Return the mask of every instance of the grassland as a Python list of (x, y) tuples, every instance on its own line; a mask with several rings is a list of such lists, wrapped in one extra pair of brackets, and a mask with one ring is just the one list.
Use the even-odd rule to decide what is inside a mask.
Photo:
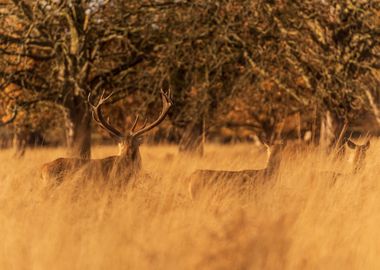
[[(228, 169), (234, 170), (265, 167), (265, 151), (248, 144), (225, 146), (207, 145), (205, 158), (179, 156), (174, 146), (142, 146), (143, 170), (151, 177), (143, 177), (133, 184), (120, 191), (108, 186), (85, 184), (79, 180), (87, 177), (77, 175), (55, 189), (49, 189), (39, 178), (38, 168), (44, 163), (65, 154), (62, 149), (31, 149), (21, 161), (13, 159), (10, 149), (0, 152), (0, 269), (380, 269), (380, 187), (378, 182), (380, 174), (380, 158), (377, 153), (378, 142), (374, 141), (369, 152), (365, 169), (357, 175), (350, 174), (350, 166), (344, 161), (336, 163), (319, 150), (286, 151), (278, 179), (242, 192), (233, 188), (228, 192), (220, 194), (208, 193), (195, 202), (189, 199), (186, 177), (197, 168)], [(96, 147), (94, 153), (95, 157), (103, 157), (117, 152), (115, 147)], [(345, 174), (334, 183), (320, 171), (336, 170)]]

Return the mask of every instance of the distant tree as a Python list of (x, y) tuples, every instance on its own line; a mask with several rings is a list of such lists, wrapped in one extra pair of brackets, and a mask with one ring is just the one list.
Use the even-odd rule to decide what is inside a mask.
[[(86, 99), (90, 93), (95, 95), (104, 90), (116, 92), (115, 98), (122, 98), (126, 93), (138, 90), (141, 85), (135, 81), (134, 75), (136, 66), (140, 65), (144, 66), (144, 62), (164, 38), (159, 31), (155, 30), (155, 23), (161, 10), (174, 5), (181, 5), (181, 1), (172, 1), (168, 3), (134, 0), (136, 1), (109, 1), (59, 0), (55, 1), (15, 0), (4, 0), (1, 6), (0, 24), (9, 26), (0, 30), (0, 76), (3, 86), (14, 84), (22, 88), (28, 95), (25, 105), (43, 101), (50, 102), (63, 106), (66, 110), (70, 122), (67, 126), (72, 128), (70, 143), (72, 155), (86, 158), (90, 158), (91, 134), (91, 117)], [(149, 79), (149, 73), (144, 76)]]
[[(177, 116), (186, 115), (190, 121), (183, 123), (187, 127), (199, 127), (201, 113), (205, 111), (208, 117), (212, 111), (214, 116), (209, 124), (226, 123), (226, 115), (233, 111), (240, 111), (240, 122), (251, 125), (257, 132), (261, 132), (270, 137), (279, 121), (294, 113), (299, 112), (313, 125), (319, 125), (325, 112), (330, 111), (339, 122), (352, 121), (363, 111), (371, 109), (368, 93), (378, 95), (379, 79), (379, 21), (380, 1), (329, 1), (214, 1), (213, 3), (199, 4), (188, 17), (194, 27), (185, 27), (179, 31), (183, 37), (183, 43), (176, 43), (170, 59), (178, 59), (173, 62), (175, 74), (173, 81), (183, 89), (183, 101), (191, 107), (179, 106), (181, 112), (177, 112)], [(198, 98), (193, 97), (194, 85), (201, 85), (195, 88)], [(198, 102), (198, 106), (194, 106), (193, 99)], [(186, 41), (191, 45), (185, 47)], [(337, 134), (341, 127), (337, 126)]]
[[(299, 112), (316, 128), (327, 110), (338, 120), (353, 120), (361, 111), (372, 110), (370, 96), (379, 96), (379, 50), (380, 5), (379, 0), (370, 1), (334, 0), (315, 1), (311, 0), (279, 1), (249, 0), (181, 1), (175, 0), (159, 1), (137, 0), (84, 1), (76, 0), (47, 1), (5, 0), (1, 7), (0, 24), (9, 26), (0, 30), (0, 82), (2, 86), (17, 85), (23, 92), (23, 105), (33, 104), (41, 101), (52, 102), (65, 116), (69, 143), (75, 156), (90, 157), (91, 118), (87, 107), (87, 97), (90, 93), (95, 96), (104, 90), (115, 92), (112, 102), (123, 99), (115, 108), (118, 123), (125, 125), (125, 116), (135, 111), (145, 115), (145, 107), (157, 106), (157, 89), (172, 87), (175, 105), (170, 113), (170, 121), (180, 134), (180, 150), (202, 153), (201, 138), (206, 128), (239, 122), (268, 137), (272, 136), (277, 123), (289, 115)], [(133, 99), (124, 97), (134, 92)]]

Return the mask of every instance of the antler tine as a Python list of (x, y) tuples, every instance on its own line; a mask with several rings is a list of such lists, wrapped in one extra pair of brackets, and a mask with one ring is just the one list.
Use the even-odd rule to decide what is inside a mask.
[(145, 128), (147, 124), (148, 119), (146, 118), (145, 117), (144, 123), (142, 127), (143, 128)]
[(365, 136), (365, 139), (368, 141), (372, 139), (373, 135), (374, 134), (371, 134), (368, 130)]
[(139, 119), (139, 115), (136, 115), (135, 119), (130, 130), (132, 133), (133, 133), (135, 129)]
[(88, 97), (88, 102), (92, 109), (92, 114), (95, 121), (103, 128), (113, 135), (119, 138), (121, 138), (125, 136), (118, 130), (111, 125), (104, 117), (101, 110), (101, 107), (104, 103), (106, 101), (114, 94), (112, 93), (104, 98), (105, 92), (104, 90), (101, 95), (98, 102), (95, 106), (91, 101), (91, 92)]
[(96, 108), (94, 104), (92, 103), (91, 98), (91, 91), (88, 95), (88, 104), (90, 105), (92, 113), (92, 116), (95, 121), (100, 124), (100, 122), (95, 113)]
[[(171, 88), (169, 88), (167, 93), (164, 92), (162, 88), (160, 91), (160, 94), (165, 97), (165, 101), (169, 102), (170, 103), (170, 107), (173, 103), (173, 102), (171, 98)], [(164, 102), (164, 99), (161, 100)]]
[(172, 105), (172, 101), (170, 97), (171, 90), (170, 92), (170, 88), (166, 94), (161, 88), (162, 108), (162, 110), (158, 118), (152, 123), (146, 126), (146, 124), (139, 130), (134, 133), (130, 134), (135, 137), (136, 137), (140, 136), (150, 130), (159, 125), (165, 118), (169, 110)]
[(95, 108), (100, 106), (111, 97), (114, 93), (115, 92), (111, 92), (108, 96), (104, 97), (105, 93), (105, 91), (104, 89), (100, 97), (97, 105), (95, 105), (91, 102), (91, 98), (92, 94), (91, 91), (88, 96), (88, 102), (92, 107), (96, 107)]
[(111, 92), (108, 96), (104, 97), (105, 93), (105, 90), (103, 90), (102, 94), (99, 101), (99, 105), (103, 104), (103, 103), (109, 99), (114, 93), (115, 92)]

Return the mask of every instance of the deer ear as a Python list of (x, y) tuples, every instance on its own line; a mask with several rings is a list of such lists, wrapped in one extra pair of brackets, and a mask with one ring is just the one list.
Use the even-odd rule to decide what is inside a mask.
[(356, 148), (356, 144), (350, 140), (348, 140), (347, 143), (348, 147), (352, 149), (355, 149)]
[(370, 146), (370, 141), (369, 139), (365, 145), (365, 149), (367, 150)]
[(259, 139), (260, 143), (265, 145), (268, 146), (270, 145), (270, 143), (269, 139), (264, 136), (259, 136)]

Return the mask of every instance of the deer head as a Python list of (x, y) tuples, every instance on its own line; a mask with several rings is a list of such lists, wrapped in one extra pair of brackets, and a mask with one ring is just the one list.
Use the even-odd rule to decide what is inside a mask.
[(368, 140), (365, 144), (361, 145), (359, 145), (354, 142), (350, 140), (348, 140), (346, 144), (347, 144), (348, 148), (349, 148), (355, 151), (353, 151), (352, 162), (354, 167), (353, 170), (355, 174), (365, 166), (365, 163), (366, 153), (370, 146), (370, 140)]
[(287, 144), (287, 140), (276, 140), (269, 145), (265, 143), (263, 144), (266, 146), (267, 150), (267, 165), (266, 169), (268, 175), (272, 175), (279, 170), (280, 165), (282, 158), (282, 153)]
[(93, 118), (101, 127), (109, 132), (112, 136), (118, 140), (120, 152), (119, 159), (120, 162), (125, 162), (135, 167), (140, 167), (141, 159), (139, 151), (139, 147), (142, 141), (142, 137), (144, 134), (160, 124), (165, 118), (169, 110), (172, 105), (172, 101), (170, 97), (170, 90), (166, 93), (161, 90), (162, 110), (160, 114), (156, 120), (149, 124), (145, 121), (141, 128), (136, 129), (139, 118), (137, 115), (130, 129), (125, 133), (123, 133), (111, 125), (105, 118), (102, 113), (102, 105), (113, 95), (111, 94), (105, 97), (103, 93), (98, 102), (95, 106), (91, 101), (91, 96), (88, 97), (88, 101), (92, 109)]

